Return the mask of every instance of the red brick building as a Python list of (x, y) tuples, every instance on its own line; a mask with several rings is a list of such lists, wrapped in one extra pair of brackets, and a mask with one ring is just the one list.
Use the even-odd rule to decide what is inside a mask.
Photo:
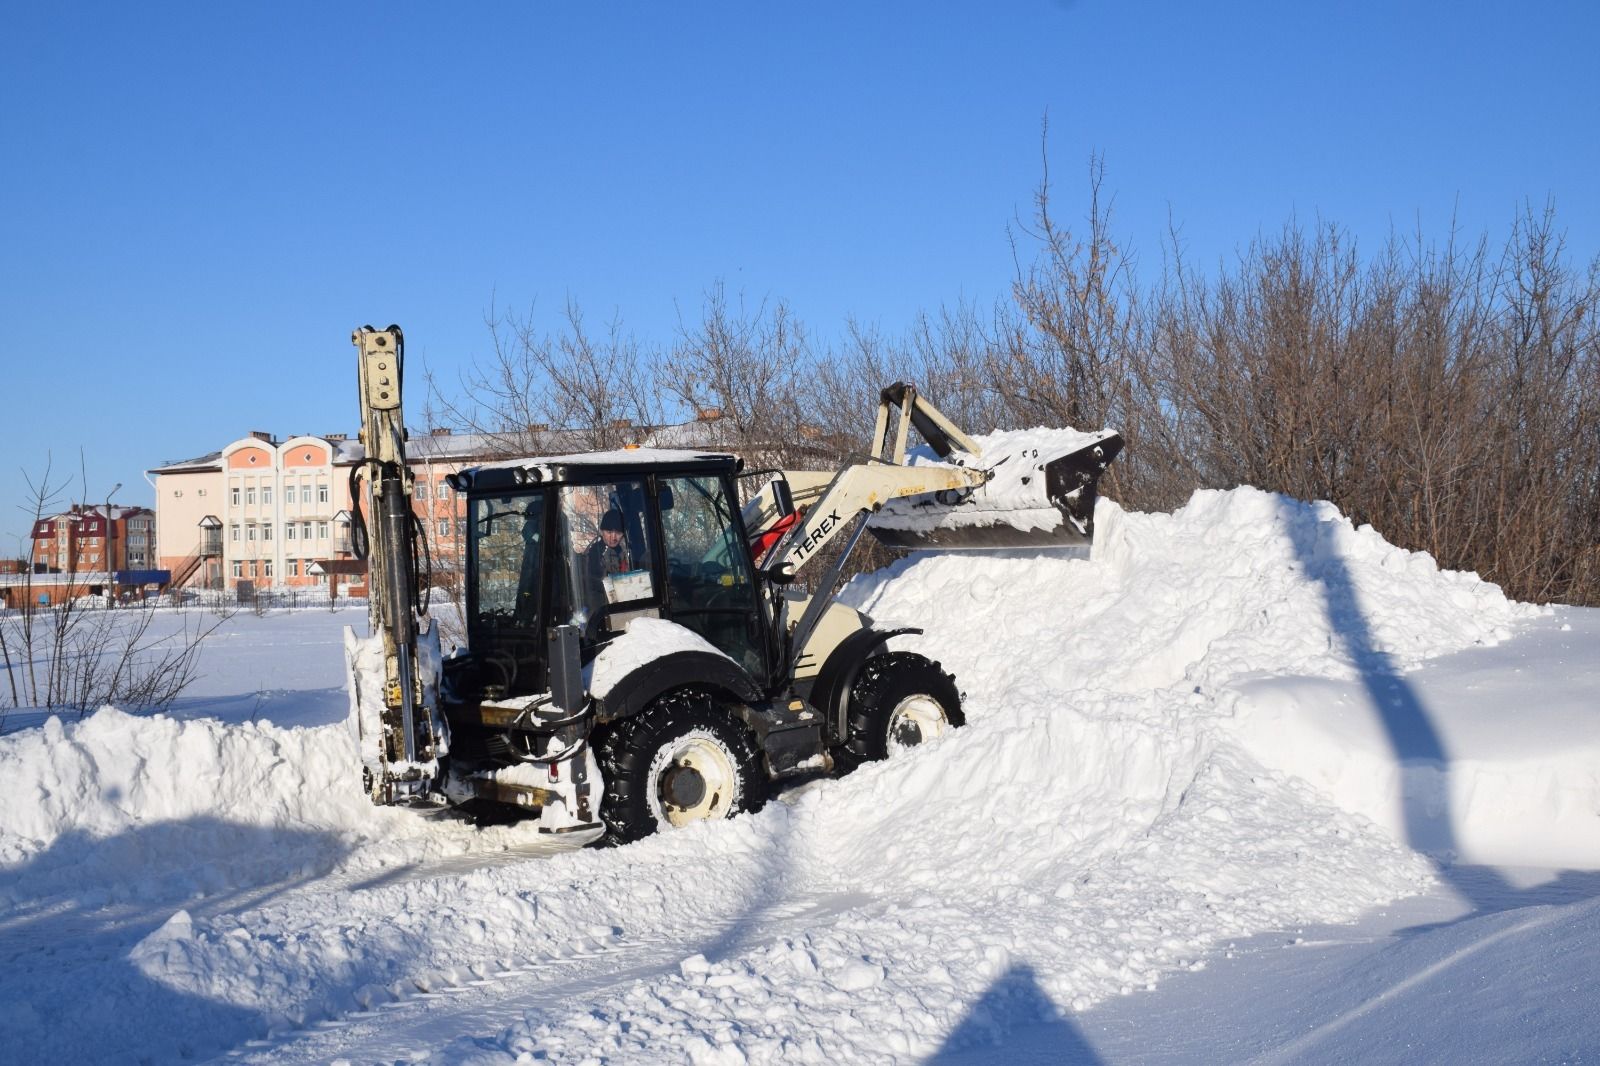
[(108, 513), (104, 505), (73, 504), (66, 512), (39, 519), (32, 529), (32, 565), (36, 573), (66, 573), (89, 574), (120, 570), (137, 570), (151, 568), (155, 560), (155, 512), (144, 507), (112, 507)]

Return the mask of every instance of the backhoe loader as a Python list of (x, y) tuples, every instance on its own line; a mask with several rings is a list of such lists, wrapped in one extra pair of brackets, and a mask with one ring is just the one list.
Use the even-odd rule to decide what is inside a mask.
[[(832, 471), (745, 471), (740, 457), (718, 452), (637, 448), (489, 462), (449, 476), (466, 503), (465, 646), (443, 659), (418, 584), (425, 543), (412, 511), (400, 413), (404, 337), (393, 327), (356, 330), (362, 410), (364, 538), (369, 557), (372, 637), (347, 636), (355, 721), (374, 802), (486, 802), (519, 806), (545, 831), (583, 842), (626, 843), (660, 830), (759, 808), (781, 778), (848, 769), (939, 737), (964, 723), (957, 682), (937, 661), (885, 644), (920, 629), (883, 627), (834, 599), (841, 570), (864, 532), (898, 548), (977, 549), (1082, 546), (1091, 542), (1097, 481), (1123, 444), (1116, 432), (1035, 431), (979, 446), (906, 383), (881, 391), (871, 454)], [(907, 453), (913, 427), (928, 448)]]

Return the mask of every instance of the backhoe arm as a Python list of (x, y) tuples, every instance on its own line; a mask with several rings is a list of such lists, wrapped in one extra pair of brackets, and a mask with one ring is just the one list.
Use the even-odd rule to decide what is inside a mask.
[[(358, 368), (364, 459), (358, 470), (366, 482), (364, 493), (352, 478), (352, 508), (357, 519), (352, 545), (357, 556), (368, 560), (370, 638), (365, 649), (353, 633), (348, 633), (357, 728), (369, 791), (376, 803), (418, 798), (430, 791), (448, 742), (437, 704), (439, 669), (438, 639), (427, 613), (418, 561), (426, 546), (411, 507), (413, 478), (406, 462), (402, 404), (403, 336), (397, 325), (381, 331), (368, 326), (354, 332), (351, 339), (360, 352)], [(369, 519), (361, 520), (363, 494)], [(381, 650), (381, 684), (376, 660)]]

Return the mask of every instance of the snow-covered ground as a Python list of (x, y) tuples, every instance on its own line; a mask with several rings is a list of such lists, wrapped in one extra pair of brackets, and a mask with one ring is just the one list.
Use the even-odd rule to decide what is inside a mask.
[(1336, 511), (1247, 490), (1200, 494), (1176, 515), (1129, 514), (1102, 500), (1092, 558), (917, 555), (851, 586), (846, 597), (882, 621), (923, 626), (925, 635), (896, 639), (945, 662), (967, 695), (968, 728), (890, 762), (789, 790), (758, 815), (681, 831), (615, 851), (550, 852), (527, 826), (476, 830), (453, 818), (371, 808), (360, 793), (344, 710), (340, 626), (364, 622), (360, 611), (238, 615), (204, 652), (201, 683), (165, 718), (106, 711), (69, 723), (12, 713), (0, 750), (0, 1046), (17, 1061), (905, 1063), (1049, 1062), (1586, 1061), (1600, 1048), (1590, 961), (1600, 941), (1600, 611), (1532, 608), (1351, 526)]

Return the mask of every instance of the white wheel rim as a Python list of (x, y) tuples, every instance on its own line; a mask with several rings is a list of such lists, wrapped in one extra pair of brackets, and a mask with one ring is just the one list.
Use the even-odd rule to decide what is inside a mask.
[[(660, 749), (652, 760), (648, 780), (648, 803), (658, 825), (664, 827), (680, 827), (696, 821), (725, 818), (733, 814), (739, 799), (739, 779), (733, 757), (721, 740), (709, 731), (697, 728)], [(697, 775), (704, 787), (696, 802), (675, 803), (671, 792), (675, 777), (686, 772)]]
[(950, 729), (948, 716), (940, 703), (929, 695), (915, 693), (899, 702), (889, 716), (886, 747), (889, 755), (936, 739)]

